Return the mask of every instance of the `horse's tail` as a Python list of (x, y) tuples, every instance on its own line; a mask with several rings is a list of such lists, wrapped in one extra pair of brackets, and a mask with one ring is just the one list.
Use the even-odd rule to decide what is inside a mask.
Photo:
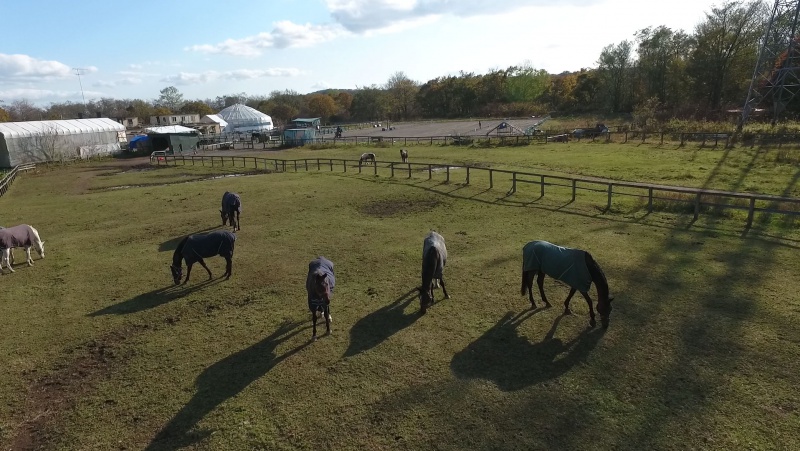
[(524, 267), (523, 270), (521, 272), (522, 275), (521, 280), (521, 296), (524, 296), (526, 293), (526, 281)]

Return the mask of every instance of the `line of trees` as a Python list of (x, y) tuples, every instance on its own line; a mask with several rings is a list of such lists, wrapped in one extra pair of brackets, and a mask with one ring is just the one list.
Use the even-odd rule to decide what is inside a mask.
[(136, 99), (98, 99), (85, 105), (69, 102), (52, 104), (47, 108), (38, 108), (22, 99), (0, 108), (0, 120), (28, 120), (72, 118), (82, 114), (99, 112), (110, 117), (147, 117), (158, 114), (189, 113), (210, 114), (235, 103), (243, 103), (272, 116), (278, 125), (298, 116), (322, 117), (325, 122), (408, 120), (424, 118), (505, 117), (556, 112), (566, 114), (632, 114), (644, 121), (658, 116), (700, 119), (719, 119), (727, 108), (741, 108), (747, 93), (769, 9), (764, 0), (730, 1), (711, 8), (691, 33), (662, 26), (638, 30), (631, 39), (605, 46), (597, 59), (597, 67), (552, 75), (527, 63), (502, 69), (493, 69), (484, 74), (461, 72), (457, 75), (441, 76), (423, 83), (412, 80), (401, 71), (392, 74), (383, 85), (362, 86), (352, 90), (327, 90), (309, 94), (301, 94), (291, 90), (275, 91), (266, 96), (241, 93), (200, 100), (184, 101), (182, 94), (173, 86), (162, 89), (158, 98), (151, 101)]

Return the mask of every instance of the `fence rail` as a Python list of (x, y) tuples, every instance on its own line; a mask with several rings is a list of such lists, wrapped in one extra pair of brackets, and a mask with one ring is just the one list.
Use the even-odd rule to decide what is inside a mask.
[(25, 164), (17, 165), (10, 171), (4, 175), (2, 179), (0, 179), (0, 197), (2, 197), (10, 188), (19, 172), (24, 171), (35, 169), (35, 163), (27, 163)]
[[(575, 202), (578, 191), (601, 193), (606, 193), (605, 211), (611, 210), (613, 195), (635, 197), (647, 202), (647, 212), (652, 212), (656, 201), (679, 203), (692, 208), (695, 221), (704, 208), (747, 210), (747, 228), (751, 227), (756, 212), (786, 215), (800, 215), (800, 198), (786, 197), (762, 194), (622, 181), (587, 177), (570, 177), (472, 166), (435, 163), (419, 163), (388, 161), (379, 161), (362, 164), (359, 160), (328, 158), (302, 159), (274, 159), (250, 156), (168, 155), (154, 161), (158, 165), (192, 165), (253, 168), (281, 172), (296, 172), (313, 170), (333, 172), (338, 167), (344, 172), (356, 167), (359, 174), (366, 172), (378, 175), (379, 166), (384, 171), (388, 168), (390, 177), (405, 173), (409, 179), (416, 173), (426, 174), (430, 181), (435, 173), (443, 172), (446, 184), (451, 182), (451, 172), (456, 169), (465, 169), (465, 178), (462, 183), (469, 185), (475, 174), (480, 173), (488, 176), (488, 189), (494, 189), (500, 173), (507, 178), (511, 176), (509, 194), (516, 193), (520, 184), (540, 185), (540, 197), (545, 197), (546, 187), (561, 187), (571, 190), (571, 202)], [(721, 202), (727, 199), (733, 203)], [(632, 189), (633, 193), (623, 191)]]

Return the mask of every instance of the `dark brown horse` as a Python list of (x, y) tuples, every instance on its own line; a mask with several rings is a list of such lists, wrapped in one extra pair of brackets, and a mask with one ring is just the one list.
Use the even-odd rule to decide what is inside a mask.
[(400, 153), (402, 162), (407, 163), (408, 161), (408, 151), (405, 149), (400, 149)]
[(611, 302), (614, 298), (609, 296), (609, 289), (607, 280), (602, 270), (588, 251), (563, 247), (544, 241), (533, 241), (526, 244), (523, 248), (523, 261), (521, 295), (525, 295), (527, 290), (532, 307), (537, 308), (532, 293), (533, 276), (537, 274), (537, 283), (541, 297), (546, 306), (550, 306), (543, 289), (544, 277), (546, 275), (561, 281), (568, 285), (571, 289), (564, 303), (565, 309), (564, 314), (571, 314), (569, 303), (576, 291), (580, 292), (587, 302), (590, 314), (590, 327), (595, 327), (596, 323), (592, 300), (588, 293), (593, 282), (597, 292), (597, 310), (600, 315), (603, 328), (607, 328), (609, 324), (609, 316), (612, 309)]
[(321, 256), (310, 262), (307, 276), (306, 285), (308, 297), (308, 307), (312, 317), (313, 332), (312, 333), (312, 340), (316, 340), (317, 336), (317, 320), (319, 315), (324, 316), (326, 324), (326, 335), (330, 335), (331, 331), (330, 325), (332, 318), (330, 314), (330, 303), (335, 285), (333, 262)]
[(433, 289), (440, 284), (446, 299), (450, 298), (446, 290), (443, 278), (443, 270), (446, 264), (447, 258), (447, 252), (444, 239), (441, 235), (432, 230), (426, 237), (423, 243), (422, 276), (422, 283), (419, 288), (420, 310), (420, 314), (425, 314), (428, 307), (432, 306), (434, 301)]

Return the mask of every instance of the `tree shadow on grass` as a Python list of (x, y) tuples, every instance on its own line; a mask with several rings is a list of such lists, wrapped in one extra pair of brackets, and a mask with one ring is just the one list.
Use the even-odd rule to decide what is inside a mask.
[(538, 343), (532, 343), (527, 339), (518, 335), (517, 328), (522, 322), (539, 310), (529, 311), (514, 315), (509, 312), (494, 326), (482, 336), (455, 355), (451, 361), (451, 369), (458, 378), (480, 378), (493, 381), (501, 391), (516, 391), (531, 385), (554, 379), (567, 372), (578, 363), (585, 360), (597, 344), (604, 333), (603, 328), (585, 330), (565, 344), (562, 340), (553, 337), (559, 323), (565, 315), (558, 316), (543, 340)]
[(141, 294), (120, 303), (108, 306), (86, 315), (90, 317), (115, 314), (118, 315), (134, 313), (154, 308), (220, 282), (223, 276), (220, 276), (214, 279), (207, 279), (197, 284), (189, 285), (172, 285)]
[(181, 240), (190, 235), (199, 234), (209, 232), (215, 230), (220, 226), (214, 226), (186, 234), (181, 235), (170, 239), (160, 244), (158, 248), (159, 252), (174, 251), (177, 247)]
[(350, 330), (350, 344), (342, 357), (349, 357), (373, 348), (387, 339), (397, 332), (413, 324), (420, 316), (418, 311), (408, 314), (404, 313), (404, 309), (415, 299), (414, 295), (418, 290), (412, 289), (391, 303), (373, 312), (356, 322)]
[(254, 381), (262, 377), (273, 368), (287, 358), (299, 352), (312, 342), (306, 342), (277, 356), (275, 352), (277, 347), (309, 327), (299, 328), (301, 323), (287, 321), (279, 326), (277, 330), (267, 337), (247, 348), (228, 356), (205, 369), (195, 380), (196, 392), (189, 402), (171, 419), (153, 439), (146, 450), (170, 450), (192, 446), (209, 436), (213, 431), (203, 430), (193, 431), (194, 427), (209, 413), (222, 403), (240, 393)]

